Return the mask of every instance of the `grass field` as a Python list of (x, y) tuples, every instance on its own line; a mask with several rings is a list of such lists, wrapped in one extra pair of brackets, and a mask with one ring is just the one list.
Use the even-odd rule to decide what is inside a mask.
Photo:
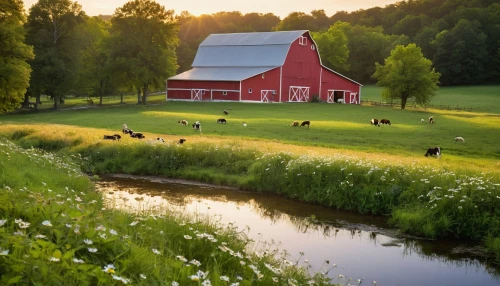
[[(268, 104), (193, 102), (168, 102), (160, 105), (146, 107), (131, 104), (115, 107), (104, 107), (81, 110), (29, 113), (0, 116), (0, 123), (45, 124), (58, 124), (103, 129), (94, 132), (95, 140), (100, 140), (104, 134), (119, 133), (124, 123), (137, 132), (144, 132), (148, 138), (162, 136), (169, 138), (189, 137), (188, 142), (206, 141), (210, 138), (246, 140), (284, 143), (281, 148), (287, 149), (287, 144), (316, 147), (325, 147), (329, 150), (345, 150), (367, 155), (385, 154), (408, 159), (415, 158), (421, 160), (428, 147), (441, 146), (444, 155), (439, 161), (445, 164), (457, 164), (462, 167), (475, 167), (494, 169), (498, 167), (500, 155), (500, 114), (429, 109), (413, 109), (403, 110), (387, 107), (313, 103), (301, 104)], [(486, 102), (493, 109), (500, 105), (500, 87), (472, 87), (467, 89), (475, 90), (477, 102)], [(181, 126), (176, 122), (184, 118), (191, 123), (198, 120), (202, 122), (202, 135), (198, 134), (189, 126)], [(437, 97), (452, 99), (452, 94), (468, 94), (458, 88), (441, 89)], [(391, 120), (392, 126), (373, 127), (369, 122), (371, 118), (386, 118)], [(311, 128), (289, 127), (292, 121), (311, 120)], [(364, 87), (362, 97), (375, 98), (378, 87)], [(420, 122), (421, 118), (427, 119), (431, 115), (437, 122), (432, 125)], [(453, 140), (457, 136), (465, 137), (465, 144), (457, 143)], [(227, 119), (228, 124), (217, 124), (216, 120), (223, 117)], [(226, 116), (221, 111), (225, 109), (230, 113)], [(248, 125), (243, 127), (242, 121)]]

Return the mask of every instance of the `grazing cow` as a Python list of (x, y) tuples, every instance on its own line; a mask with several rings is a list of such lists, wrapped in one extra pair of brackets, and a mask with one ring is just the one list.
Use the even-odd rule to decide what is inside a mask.
[(182, 144), (187, 140), (182, 138), (180, 139), (179, 140), (178, 144)]
[(424, 123), (426, 121), (423, 119), (421, 119), (421, 123)]
[(290, 126), (297, 127), (299, 126), (299, 122), (298, 121), (294, 121)]
[(142, 139), (146, 137), (141, 133), (135, 133), (133, 132), (129, 135), (133, 138), (135, 138)]
[(163, 138), (157, 138), (156, 140), (160, 142), (165, 142)]
[(300, 126), (301, 127), (306, 126), (307, 125), (309, 129), (310, 125), (310, 121), (303, 121)]
[(116, 140), (120, 140), (121, 138), (122, 137), (118, 134), (117, 134), (112, 135), (114, 136)]
[(224, 110), (223, 109), (223, 113), (226, 115), (228, 115), (228, 111)]
[(196, 122), (192, 124), (193, 129), (195, 130), (199, 130), (201, 134), (201, 123), (198, 121), (196, 121)]
[(391, 125), (391, 124), (390, 120), (386, 119), (381, 119), (380, 122), (380, 124), (386, 124)]
[(463, 137), (455, 137), (455, 141), (458, 142), (460, 142), (465, 143), (465, 141)]
[(373, 120), (372, 118), (370, 122), (371, 124), (372, 125), (380, 127), (380, 124), (378, 119), (373, 118)]
[(133, 130), (129, 129), (124, 129), (122, 130), (123, 134), (132, 134), (133, 132)]
[(435, 156), (440, 157), (441, 155), (441, 151), (440, 147), (436, 147), (434, 148), (428, 148), (428, 149), (425, 155), (426, 157), (431, 156)]
[(428, 123), (430, 124), (434, 124), (435, 122), (436, 121), (432, 118), (434, 117), (429, 117)]
[(106, 140), (116, 140), (116, 137), (111, 135), (104, 135), (103, 139)]
[(180, 124), (186, 126), (188, 125), (188, 121), (184, 120), (181, 120), (177, 122)]
[(225, 124), (226, 123), (226, 119), (222, 118), (218, 119), (217, 118), (217, 123)]

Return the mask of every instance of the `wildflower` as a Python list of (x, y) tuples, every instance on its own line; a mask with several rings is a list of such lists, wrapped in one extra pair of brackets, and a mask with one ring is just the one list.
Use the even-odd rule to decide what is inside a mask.
[(222, 281), (229, 282), (229, 277), (225, 276), (220, 276), (220, 278)]
[(82, 259), (73, 258), (73, 262), (81, 264), (85, 263), (84, 262)]
[(172, 281), (171, 286), (179, 286), (179, 283), (175, 281)]
[(52, 257), (48, 260), (51, 261), (56, 262), (60, 261), (60, 259), (55, 257)]
[(179, 256), (181, 255), (175, 257), (184, 262), (185, 262), (189, 261), (183, 256)]
[(118, 234), (117, 231), (116, 231), (112, 229), (110, 229), (109, 232), (114, 235), (117, 235)]
[(40, 239), (46, 238), (46, 236), (41, 234), (37, 235), (36, 234), (35, 238)]
[(140, 221), (135, 221), (129, 224), (130, 226), (134, 226), (138, 224), (139, 222)]
[(195, 259), (191, 260), (190, 263), (194, 265), (199, 266), (201, 265), (201, 262), (200, 262)]
[(112, 275), (113, 279), (120, 281), (124, 284), (128, 284), (130, 281), (130, 279), (126, 279), (126, 278), (115, 275)]
[(0, 248), (0, 256), (7, 256), (9, 252), (9, 249), (4, 249)]
[(103, 268), (103, 272), (110, 273), (115, 273), (115, 266), (113, 264), (109, 264)]
[(25, 222), (21, 220), (18, 224), (20, 228), (24, 228), (22, 229), (29, 227), (30, 225), (30, 223), (29, 222)]
[(152, 250), (154, 254), (161, 255), (161, 252), (158, 250), (154, 248)]
[(101, 225), (98, 226), (98, 228), (97, 226), (95, 230), (100, 231), (105, 231), (106, 229), (107, 228)]
[(13, 233), (15, 234), (13, 235), (24, 236), (24, 233), (21, 231), (17, 231)]
[[(140, 274), (140, 278), (142, 279), (146, 279), (147, 278), (146, 275), (142, 274)], [(172, 285), (173, 286), (174, 286), (173, 282)]]
[(239, 286), (239, 282), (235, 282), (231, 284), (229, 285), (231, 286)]
[(48, 220), (44, 220), (42, 223), (42, 225), (50, 227), (52, 227), (52, 225), (50, 221)]
[(93, 243), (93, 241), (89, 239), (84, 239), (84, 243), (90, 245), (94, 244)]
[(108, 236), (104, 233), (102, 233), (98, 235), (103, 239), (106, 239), (107, 237)]
[(0, 220), (0, 226), (3, 226), (7, 221), (7, 219), (3, 220)]
[(188, 235), (184, 235), (184, 238), (188, 240), (192, 239), (192, 237)]
[(274, 277), (272, 278), (273, 282), (278, 283), (279, 281), (280, 280), (276, 277)]
[(204, 286), (211, 286), (212, 285), (210, 281), (211, 280), (204, 280), (201, 284)]
[(199, 281), (200, 279), (200, 277), (196, 275), (192, 275), (188, 277), (193, 281)]
[(208, 272), (204, 272), (200, 270), (195, 274), (199, 277), (205, 279), (208, 275), (209, 272), (207, 271)]
[(96, 248), (88, 248), (88, 251), (92, 253), (94, 253), (98, 251), (98, 249)]

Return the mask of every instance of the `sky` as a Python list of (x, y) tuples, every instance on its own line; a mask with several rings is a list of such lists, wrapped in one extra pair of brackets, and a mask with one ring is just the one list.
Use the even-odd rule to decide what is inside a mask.
[[(196, 16), (203, 14), (210, 14), (223, 11), (239, 11), (243, 14), (255, 12), (260, 13), (272, 13), (278, 16), (282, 19), (292, 12), (300, 12), (309, 13), (313, 10), (318, 10), (323, 9), (327, 16), (331, 16), (338, 11), (346, 11), (350, 12), (360, 9), (367, 9), (377, 6), (381, 7), (398, 2), (398, 0), (181, 0), (157, 0), (157, 2), (178, 14), (183, 11), (187, 11)], [(112, 15), (116, 8), (123, 6), (129, 0), (81, 0), (76, 2), (81, 4), (87, 15), (94, 16), (101, 14), (106, 15)], [(39, 0), (24, 0), (26, 11)]]

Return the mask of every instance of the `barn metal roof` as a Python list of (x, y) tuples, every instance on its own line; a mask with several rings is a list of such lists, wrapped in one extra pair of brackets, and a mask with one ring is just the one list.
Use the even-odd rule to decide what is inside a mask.
[(221, 81), (240, 81), (262, 73), (270, 70), (277, 67), (214, 67), (210, 68), (194, 68), (190, 70), (185, 72), (169, 78), (169, 80), (186, 80)]
[(299, 37), (309, 31), (305, 30), (297, 31), (271, 32), (240, 33), (226, 34), (213, 34), (207, 37), (200, 45), (192, 66), (195, 67), (250, 67), (273, 66), (280, 66), (284, 64), (290, 45)]
[(212, 34), (211, 33), (199, 46), (239, 46), (272, 45), (289, 45), (295, 41), (299, 37), (309, 31), (305, 30), (300, 30), (296, 31), (265, 32), (243, 33)]

